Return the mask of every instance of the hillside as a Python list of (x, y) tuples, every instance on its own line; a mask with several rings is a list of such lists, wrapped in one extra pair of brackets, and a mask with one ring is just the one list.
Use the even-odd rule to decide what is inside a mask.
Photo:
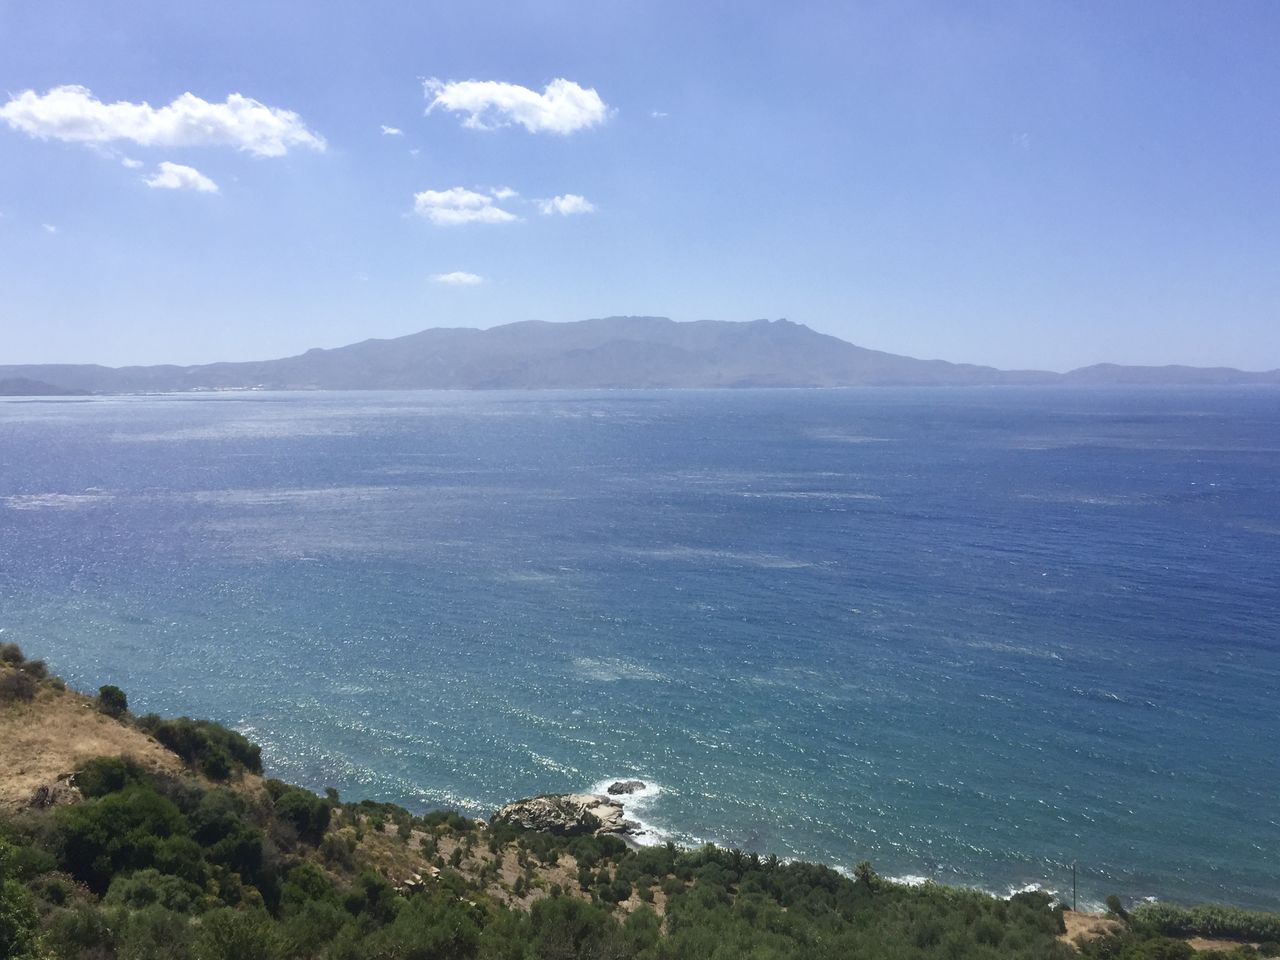
[[(106, 687), (97, 699), (74, 693), (10, 643), (0, 651), (0, 958), (235, 960), (436, 960), (712, 960), (867, 957), (967, 960), (1187, 960), (1193, 956), (1235, 960), (1280, 954), (1280, 945), (1244, 946), (1228, 937), (1263, 939), (1280, 929), (1280, 916), (1219, 908), (1140, 907), (1130, 918), (1116, 899), (1114, 916), (1073, 913), (1038, 891), (1001, 899), (973, 890), (892, 884), (861, 863), (852, 878), (823, 866), (716, 848), (629, 847), (616, 836), (590, 832), (599, 822), (583, 819), (586, 830), (564, 833), (530, 829), (497, 815), (488, 823), (443, 810), (417, 815), (391, 804), (346, 802), (262, 777), (258, 747), (215, 723), (128, 714), (124, 693)], [(539, 810), (558, 797), (524, 802)]]
[(21, 376), (17, 377), (0, 378), (0, 397), (22, 397), (65, 396), (84, 395), (90, 392), (85, 389), (75, 389), (62, 387), (39, 380)]
[(889, 385), (1280, 383), (1280, 371), (1250, 374), (1238, 370), (1100, 365), (1063, 375), (1041, 371), (1007, 371), (985, 366), (912, 358), (864, 348), (785, 320), (744, 322), (703, 321), (680, 323), (658, 317), (612, 317), (570, 323), (518, 322), (488, 329), (436, 328), (389, 340), (372, 340), (277, 360), (181, 366), (164, 365), (113, 368), (91, 365), (0, 366), (0, 378), (38, 379), (97, 393), (234, 389), (460, 389), (825, 387)]
[(76, 770), (86, 761), (103, 756), (131, 758), (149, 772), (174, 774), (182, 770), (181, 759), (146, 734), (98, 711), (93, 698), (56, 685), (42, 683), (31, 701), (16, 700), (0, 712), (0, 795), (0, 810), (16, 811), (25, 806), (39, 787), (60, 785), (59, 778)]

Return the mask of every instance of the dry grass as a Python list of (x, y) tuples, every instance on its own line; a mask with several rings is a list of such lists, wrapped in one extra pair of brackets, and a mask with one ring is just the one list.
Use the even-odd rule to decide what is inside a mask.
[[(1087, 941), (1111, 934), (1119, 933), (1124, 930), (1124, 925), (1119, 921), (1104, 914), (1077, 912), (1068, 910), (1063, 913), (1068, 932), (1059, 936), (1059, 940), (1075, 945), (1080, 940)], [(1194, 937), (1184, 939), (1195, 951), (1207, 951), (1211, 950), (1230, 951), (1247, 944), (1241, 941), (1235, 941)]]
[[(527, 910), (537, 900), (550, 896), (552, 887), (558, 885), (565, 895), (587, 900), (592, 897), (578, 885), (578, 863), (572, 855), (562, 854), (555, 864), (544, 864), (533, 859), (530, 881), (522, 893), (516, 894), (517, 879), (525, 874), (519, 863), (519, 846), (515, 843), (506, 844), (495, 853), (489, 851), (484, 831), (476, 836), (471, 855), (464, 856), (456, 869), (448, 866), (455, 850), (465, 846), (462, 837), (445, 832), (436, 833), (436, 850), (447, 871), (453, 869), (470, 882), (478, 881), (489, 865), (497, 861), (498, 877), (485, 883), (485, 892), (494, 900), (513, 908)], [(398, 836), (394, 824), (388, 823), (382, 832), (371, 829), (368, 818), (362, 818), (364, 828), (353, 855), (358, 870), (372, 869), (400, 888), (409, 885), (416, 874), (422, 876), (427, 884), (431, 882), (433, 857), (428, 857), (422, 849), (422, 841), (431, 837), (431, 833), (414, 828), (407, 839)], [(631, 898), (617, 905), (619, 912), (628, 913), (644, 905), (663, 916), (666, 898), (660, 890), (654, 889), (652, 902), (645, 904), (634, 892)], [(331, 827), (331, 833), (354, 839), (357, 831), (350, 824)], [(602, 865), (611, 875), (615, 868)]]
[(147, 735), (97, 711), (93, 699), (70, 690), (59, 690), (44, 682), (33, 701), (0, 703), (0, 807), (12, 809), (26, 805), (37, 787), (54, 782), (59, 775), (75, 771), (85, 760), (100, 756), (128, 756), (150, 770), (176, 772), (183, 768), (180, 759)]
[(1102, 936), (1120, 932), (1124, 929), (1123, 924), (1105, 914), (1081, 912), (1066, 910), (1063, 915), (1067, 930), (1057, 938), (1062, 941), (1073, 944), (1079, 939), (1092, 940)]
[(1184, 941), (1197, 951), (1231, 951), (1243, 946), (1251, 946), (1256, 948), (1259, 944), (1246, 941), (1238, 941), (1193, 937)]

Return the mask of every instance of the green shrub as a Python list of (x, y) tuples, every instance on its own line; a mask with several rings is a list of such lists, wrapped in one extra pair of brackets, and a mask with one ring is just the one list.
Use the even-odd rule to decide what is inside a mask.
[(1280, 941), (1280, 913), (1253, 911), (1221, 905), (1203, 905), (1192, 907), (1182, 907), (1164, 903), (1146, 903), (1135, 908), (1131, 913), (1134, 924), (1172, 937), (1191, 937), (1196, 936), (1257, 941)]
[(37, 682), (32, 676), (19, 670), (6, 669), (0, 672), (0, 704), (8, 702), (28, 702), (34, 699), (37, 688)]
[(85, 762), (75, 776), (75, 784), (86, 798), (97, 798), (120, 790), (129, 785), (142, 782), (146, 775), (137, 763), (127, 758), (113, 757), (98, 757)]
[(0, 880), (11, 879), (21, 882), (27, 882), (55, 868), (57, 864), (56, 859), (43, 850), (31, 845), (10, 842), (4, 836), (0, 836)]
[(97, 707), (102, 713), (115, 718), (119, 718), (127, 714), (128, 706), (126, 694), (117, 686), (108, 684), (100, 687), (97, 699)]
[(118, 937), (117, 960), (189, 960), (191, 953), (193, 930), (190, 918), (184, 914), (168, 910), (157, 904), (127, 913)]
[(14, 666), (18, 666), (24, 662), (25, 658), (21, 649), (18, 644), (11, 642), (0, 643), (0, 662)]
[(85, 804), (56, 808), (55, 819), (61, 838), (61, 863), (63, 868), (98, 892), (104, 892), (115, 874), (130, 870), (169, 866), (180, 861), (181, 850), (165, 844), (168, 840), (185, 836), (188, 829), (185, 819), (173, 803), (146, 786), (135, 784)]
[(2, 880), (0, 884), (0, 956), (9, 960), (36, 960), (39, 956), (37, 933), (38, 915), (33, 899), (26, 889), (15, 880)]
[(236, 910), (224, 907), (209, 912), (201, 917), (192, 945), (193, 960), (276, 960), (283, 956), (283, 942), (269, 916), (261, 911)]
[(480, 929), (473, 911), (449, 895), (437, 894), (431, 897), (417, 896), (397, 913), (393, 921), (382, 930), (370, 937), (365, 949), (365, 956), (419, 958), (423, 960), (463, 960), (476, 956), (480, 935)]
[(1130, 915), (1123, 905), (1118, 895), (1111, 894), (1104, 898), (1108, 913), (1125, 923), (1130, 922)]
[(104, 900), (105, 904), (139, 909), (153, 905), (158, 905), (168, 911), (188, 913), (198, 901), (202, 892), (199, 886), (175, 876), (161, 873), (153, 868), (149, 868), (124, 875), (117, 875), (110, 883)]
[(226, 779), (239, 767), (254, 773), (262, 773), (260, 748), (242, 735), (219, 724), (182, 717), (175, 720), (163, 720), (150, 713), (139, 720), (138, 726), (187, 762), (214, 780)]
[(585, 957), (604, 953), (600, 948), (617, 934), (617, 923), (606, 909), (575, 898), (561, 897), (537, 900), (531, 909), (530, 920), (535, 957)]
[(290, 825), (295, 829), (300, 839), (313, 845), (319, 845), (323, 839), (331, 814), (331, 807), (328, 801), (300, 788), (290, 788), (275, 799), (274, 814), (277, 819)]
[(17, 666), (20, 670), (38, 681), (48, 678), (48, 672), (46, 663), (42, 660), (28, 660)]

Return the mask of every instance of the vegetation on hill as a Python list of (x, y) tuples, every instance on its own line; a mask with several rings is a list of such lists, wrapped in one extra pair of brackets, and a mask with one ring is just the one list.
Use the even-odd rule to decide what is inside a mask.
[[(1080, 954), (1099, 960), (1176, 960), (1192, 956), (1192, 947), (1167, 935), (1206, 931), (1260, 938), (1274, 930), (1278, 916), (1203, 908), (1198, 912), (1142, 906), (1117, 931), (1076, 946), (1064, 942), (1064, 909), (1044, 893), (1023, 893), (1004, 901), (976, 891), (931, 885), (908, 887), (884, 881), (865, 863), (850, 878), (828, 867), (708, 846), (690, 851), (670, 845), (631, 850), (616, 837), (560, 837), (476, 821), (445, 810), (416, 815), (398, 806), (368, 802), (352, 803), (260, 777), (259, 750), (238, 734), (213, 723), (121, 715), (115, 722), (146, 732), (183, 759), (182, 768), (162, 769), (118, 755), (81, 761), (73, 777), (77, 802), (31, 807), (0, 819), (0, 958), (235, 960), (427, 960), (449, 958), (508, 960), (739, 958), (910, 958), (1063, 960)], [(10, 647), (0, 649), (0, 688), (24, 697), (28, 685), (11, 677), (40, 675), (37, 685), (55, 682)], [(1207, 956), (1254, 957), (1260, 951), (1245, 946)], [(124, 698), (109, 694), (95, 702), (113, 712)], [(9, 694), (0, 694), (0, 712), (19, 708)]]

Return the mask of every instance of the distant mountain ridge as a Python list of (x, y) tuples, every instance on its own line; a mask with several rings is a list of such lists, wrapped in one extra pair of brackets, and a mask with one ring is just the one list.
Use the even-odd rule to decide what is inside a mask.
[(1252, 373), (1229, 368), (1153, 367), (1100, 364), (1063, 374), (917, 359), (864, 348), (786, 320), (676, 322), (660, 317), (612, 317), (565, 323), (524, 321), (482, 330), (467, 328), (434, 328), (394, 339), (372, 339), (333, 349), (313, 349), (297, 356), (265, 361), (118, 367), (64, 364), (0, 366), (0, 379), (39, 381), (63, 391), (117, 393), (233, 389), (462, 389), (828, 387), (874, 385), (1107, 384), (1215, 384), (1280, 383), (1280, 370)]
[(0, 379), (0, 397), (12, 397), (86, 395), (89, 391), (83, 389), (65, 388), (46, 382), (25, 377), (6, 377)]

